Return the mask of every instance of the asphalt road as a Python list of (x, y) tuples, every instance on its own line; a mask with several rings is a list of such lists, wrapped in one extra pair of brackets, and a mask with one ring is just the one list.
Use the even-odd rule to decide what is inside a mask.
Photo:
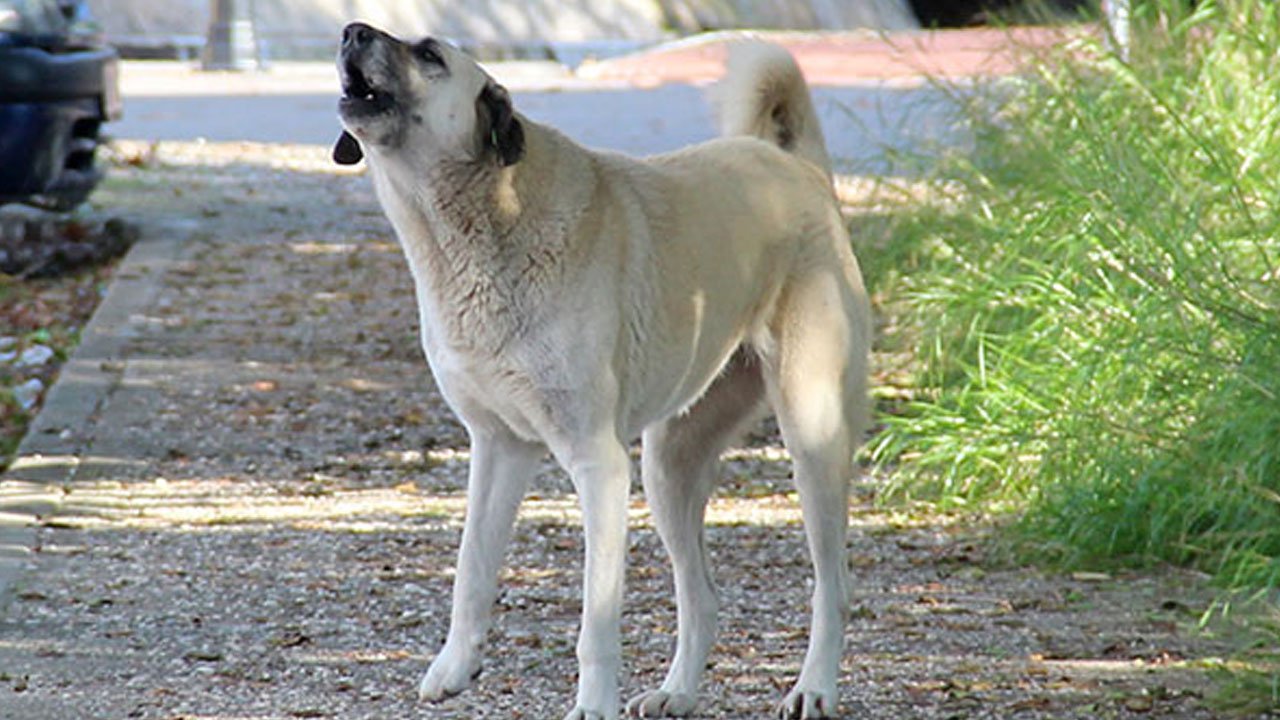
[[(108, 134), (124, 139), (238, 141), (273, 143), (330, 144), (340, 131), (336, 115), (337, 90), (296, 91), (255, 88), (241, 92), (223, 86), (202, 93), (198, 85), (169, 91), (164, 88), (145, 88), (131, 96), (126, 86), (125, 118), (107, 127)], [(554, 126), (588, 146), (642, 155), (668, 151), (715, 136), (712, 114), (703, 88), (685, 84), (669, 84), (647, 89), (541, 83), (535, 89), (513, 89), (517, 108), (531, 118)], [(910, 165), (885, 156), (915, 153), (938, 142), (950, 145), (965, 144), (967, 136), (948, 108), (953, 107), (943, 93), (927, 85), (882, 83), (851, 86), (814, 88), (815, 101), (833, 157), (838, 159), (837, 171), (861, 174), (902, 173)]]

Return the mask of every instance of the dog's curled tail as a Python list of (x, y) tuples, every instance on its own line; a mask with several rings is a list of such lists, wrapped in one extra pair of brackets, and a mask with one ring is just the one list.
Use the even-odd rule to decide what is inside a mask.
[(810, 161), (831, 175), (831, 164), (807, 83), (793, 56), (784, 47), (754, 39), (746, 39), (729, 44), (725, 76), (712, 90), (713, 101), (717, 109), (722, 136), (755, 136), (777, 145), (785, 150)]

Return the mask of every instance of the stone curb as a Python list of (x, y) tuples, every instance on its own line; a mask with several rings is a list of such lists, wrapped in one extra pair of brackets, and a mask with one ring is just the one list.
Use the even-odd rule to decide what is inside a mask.
[(179, 257), (190, 235), (189, 229), (176, 227), (163, 228), (164, 237), (137, 242), (122, 260), (99, 307), (83, 331), (81, 342), (48, 392), (43, 406), (22, 440), (10, 469), (0, 479), (0, 613), (12, 600), (25, 574), (34, 570), (38, 525), (59, 509), (64, 487), (90, 467), (112, 464), (112, 458), (97, 457), (93, 451), (96, 424), (124, 377), (127, 347), (159, 289), (158, 280)]

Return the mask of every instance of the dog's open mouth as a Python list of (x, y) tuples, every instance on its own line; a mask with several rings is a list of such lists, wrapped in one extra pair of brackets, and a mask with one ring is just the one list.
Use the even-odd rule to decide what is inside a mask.
[(342, 80), (343, 96), (340, 102), (340, 109), (343, 113), (358, 116), (370, 116), (390, 110), (394, 105), (394, 96), (385, 90), (374, 86), (358, 65), (348, 59), (343, 65)]

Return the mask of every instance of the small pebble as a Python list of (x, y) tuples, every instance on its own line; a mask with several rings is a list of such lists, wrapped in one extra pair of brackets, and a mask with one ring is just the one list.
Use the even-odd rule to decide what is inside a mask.
[(42, 381), (33, 378), (13, 388), (13, 396), (19, 407), (24, 411), (30, 410), (35, 406), (39, 399), (40, 395), (44, 389), (44, 385)]
[(30, 367), (46, 365), (54, 356), (54, 351), (49, 347), (42, 345), (33, 345), (22, 352), (17, 361), (17, 366), (22, 367)]

